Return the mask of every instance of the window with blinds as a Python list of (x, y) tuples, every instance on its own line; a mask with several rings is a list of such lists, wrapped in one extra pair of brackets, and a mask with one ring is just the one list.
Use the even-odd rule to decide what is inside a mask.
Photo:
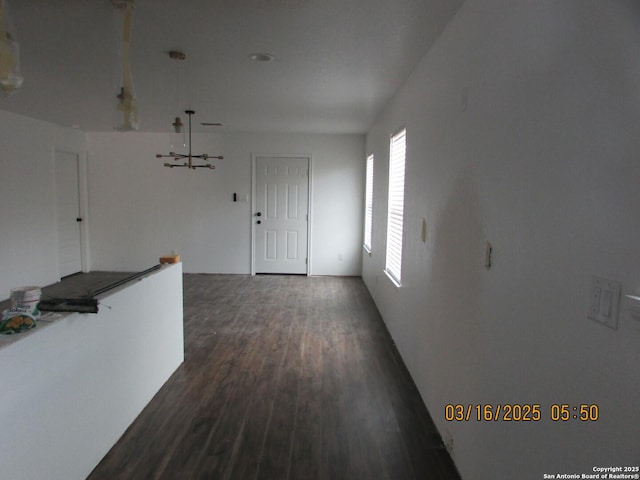
[(406, 147), (406, 128), (391, 137), (390, 150), (389, 188), (388, 207), (387, 232), (386, 260), (385, 271), (397, 285), (401, 285), (401, 275), (403, 235), (404, 194)]
[(365, 195), (364, 235), (364, 246), (367, 251), (371, 252), (372, 248), (372, 230), (373, 208), (373, 191), (374, 169), (374, 157), (372, 153), (366, 160), (366, 172)]

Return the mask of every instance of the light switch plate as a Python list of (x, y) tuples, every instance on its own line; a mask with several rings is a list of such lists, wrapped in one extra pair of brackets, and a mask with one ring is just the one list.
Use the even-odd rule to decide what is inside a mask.
[(619, 307), (621, 291), (621, 283), (601, 277), (593, 276), (592, 279), (590, 293), (588, 317), (593, 320), (613, 329), (617, 329)]

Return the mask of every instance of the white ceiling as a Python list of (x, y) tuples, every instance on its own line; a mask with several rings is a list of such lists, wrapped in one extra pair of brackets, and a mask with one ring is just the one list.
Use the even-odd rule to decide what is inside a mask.
[[(364, 133), (380, 111), (454, 15), (462, 0), (136, 0), (131, 60), (142, 131), (168, 131), (174, 116), (186, 108), (195, 109), (194, 130), (273, 132), (336, 133)], [(77, 125), (84, 131), (112, 130), (115, 96), (117, 51), (112, 0), (9, 0), (21, 48), (22, 72), (25, 78), (22, 88), (9, 98), (0, 101), (0, 108), (67, 126)], [(250, 62), (249, 53), (266, 52), (277, 56), (273, 63)], [(188, 58), (179, 65), (166, 54), (171, 49), (183, 50)], [(201, 127), (197, 122), (222, 122), (224, 127)], [(180, 70), (180, 106), (177, 102), (177, 71)]]

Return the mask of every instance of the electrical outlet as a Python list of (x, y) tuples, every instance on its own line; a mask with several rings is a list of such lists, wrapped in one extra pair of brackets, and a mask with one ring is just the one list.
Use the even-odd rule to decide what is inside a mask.
[(621, 283), (616, 281), (609, 280), (603, 277), (593, 276), (591, 284), (589, 303), (588, 318), (615, 330), (617, 329), (619, 305), (621, 292)]

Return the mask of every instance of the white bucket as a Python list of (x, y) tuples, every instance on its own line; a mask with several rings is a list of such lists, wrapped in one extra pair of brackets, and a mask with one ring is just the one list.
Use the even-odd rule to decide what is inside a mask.
[(34, 286), (28, 286), (24, 287), (20, 287), (11, 289), (11, 310), (13, 310), (29, 314), (34, 316), (38, 316), (39, 312), (37, 307), (41, 297), (41, 291), (40, 287)]

